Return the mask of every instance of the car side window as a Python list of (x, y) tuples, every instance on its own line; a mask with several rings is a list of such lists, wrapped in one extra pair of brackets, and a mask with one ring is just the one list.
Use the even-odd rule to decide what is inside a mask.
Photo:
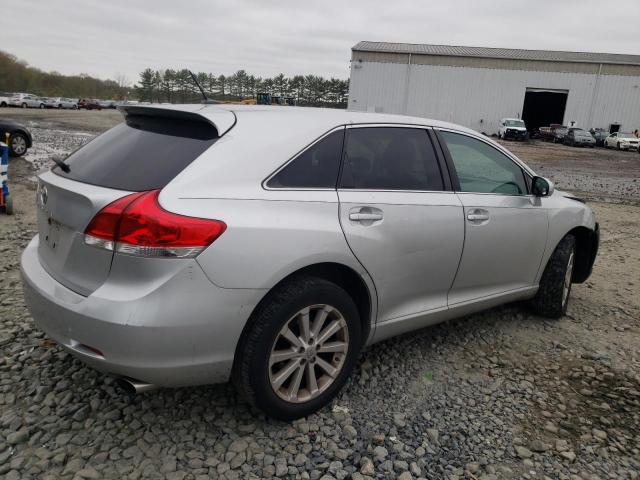
[(437, 191), (443, 190), (443, 181), (436, 155), (426, 130), (418, 128), (384, 127), (348, 128), (340, 184), (340, 188), (357, 189)]
[(457, 173), (460, 185), (460, 190), (464, 192), (487, 193), (518, 195), (527, 193), (523, 171), (518, 165), (500, 151), (484, 142), (465, 135), (442, 131), (441, 134), (444, 139)]
[(328, 188), (335, 189), (338, 177), (344, 136), (344, 128), (331, 133), (314, 144), (296, 157), (266, 183), (268, 188), (305, 188), (324, 189)]

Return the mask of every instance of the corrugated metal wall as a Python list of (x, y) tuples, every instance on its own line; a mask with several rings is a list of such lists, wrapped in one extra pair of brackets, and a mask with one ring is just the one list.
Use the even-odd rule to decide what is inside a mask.
[(572, 121), (585, 128), (596, 127), (608, 128), (610, 123), (621, 123), (623, 130), (630, 131), (640, 127), (640, 76), (601, 75), (539, 71), (501, 70), (496, 69), (372, 62), (352, 63), (349, 98), (349, 108), (353, 110), (406, 114), (454, 122), (489, 134), (497, 133), (499, 120), (504, 117), (521, 117), (526, 88), (540, 88), (569, 90), (564, 120), (565, 125)]

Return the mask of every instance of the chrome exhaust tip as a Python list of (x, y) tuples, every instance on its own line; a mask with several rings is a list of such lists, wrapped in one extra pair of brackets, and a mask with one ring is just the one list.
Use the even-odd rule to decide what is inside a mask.
[(154, 390), (160, 388), (156, 385), (143, 382), (133, 379), (125, 377), (121, 377), (116, 380), (117, 384), (127, 393), (132, 395)]

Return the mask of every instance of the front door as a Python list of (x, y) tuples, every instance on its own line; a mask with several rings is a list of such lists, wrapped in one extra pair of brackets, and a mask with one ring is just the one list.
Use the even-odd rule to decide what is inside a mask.
[(548, 227), (547, 213), (542, 204), (543, 200), (528, 193), (527, 178), (522, 168), (512, 159), (484, 140), (460, 133), (441, 131), (440, 135), (443, 140), (452, 162), (459, 185), (459, 197), (464, 209), (465, 240), (463, 253), (458, 272), (449, 295), (449, 306), (533, 286), (540, 266), (545, 247)]
[(453, 191), (444, 191), (443, 178), (427, 129), (395, 126), (365, 127), (354, 126), (347, 129), (342, 172), (338, 193), (340, 204), (340, 221), (350, 248), (372, 277), (377, 291), (379, 303), (378, 308), (380, 322), (447, 307), (447, 293), (454, 279), (463, 246), (464, 226), (461, 201)]

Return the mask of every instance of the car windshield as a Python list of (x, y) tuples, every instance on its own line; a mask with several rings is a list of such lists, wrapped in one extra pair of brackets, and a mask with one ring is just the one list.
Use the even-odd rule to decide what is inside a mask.
[(505, 122), (504, 122), (506, 126), (517, 127), (525, 127), (525, 123), (521, 120), (505, 120)]
[(555, 131), (557, 133), (564, 134), (569, 130), (565, 127), (559, 127), (561, 128), (556, 128)]
[(631, 139), (638, 138), (633, 135), (634, 134), (629, 133), (618, 133), (618, 138), (627, 138)]
[(591, 134), (585, 131), (576, 131), (575, 134), (576, 137), (580, 137), (591, 138), (592, 136)]

